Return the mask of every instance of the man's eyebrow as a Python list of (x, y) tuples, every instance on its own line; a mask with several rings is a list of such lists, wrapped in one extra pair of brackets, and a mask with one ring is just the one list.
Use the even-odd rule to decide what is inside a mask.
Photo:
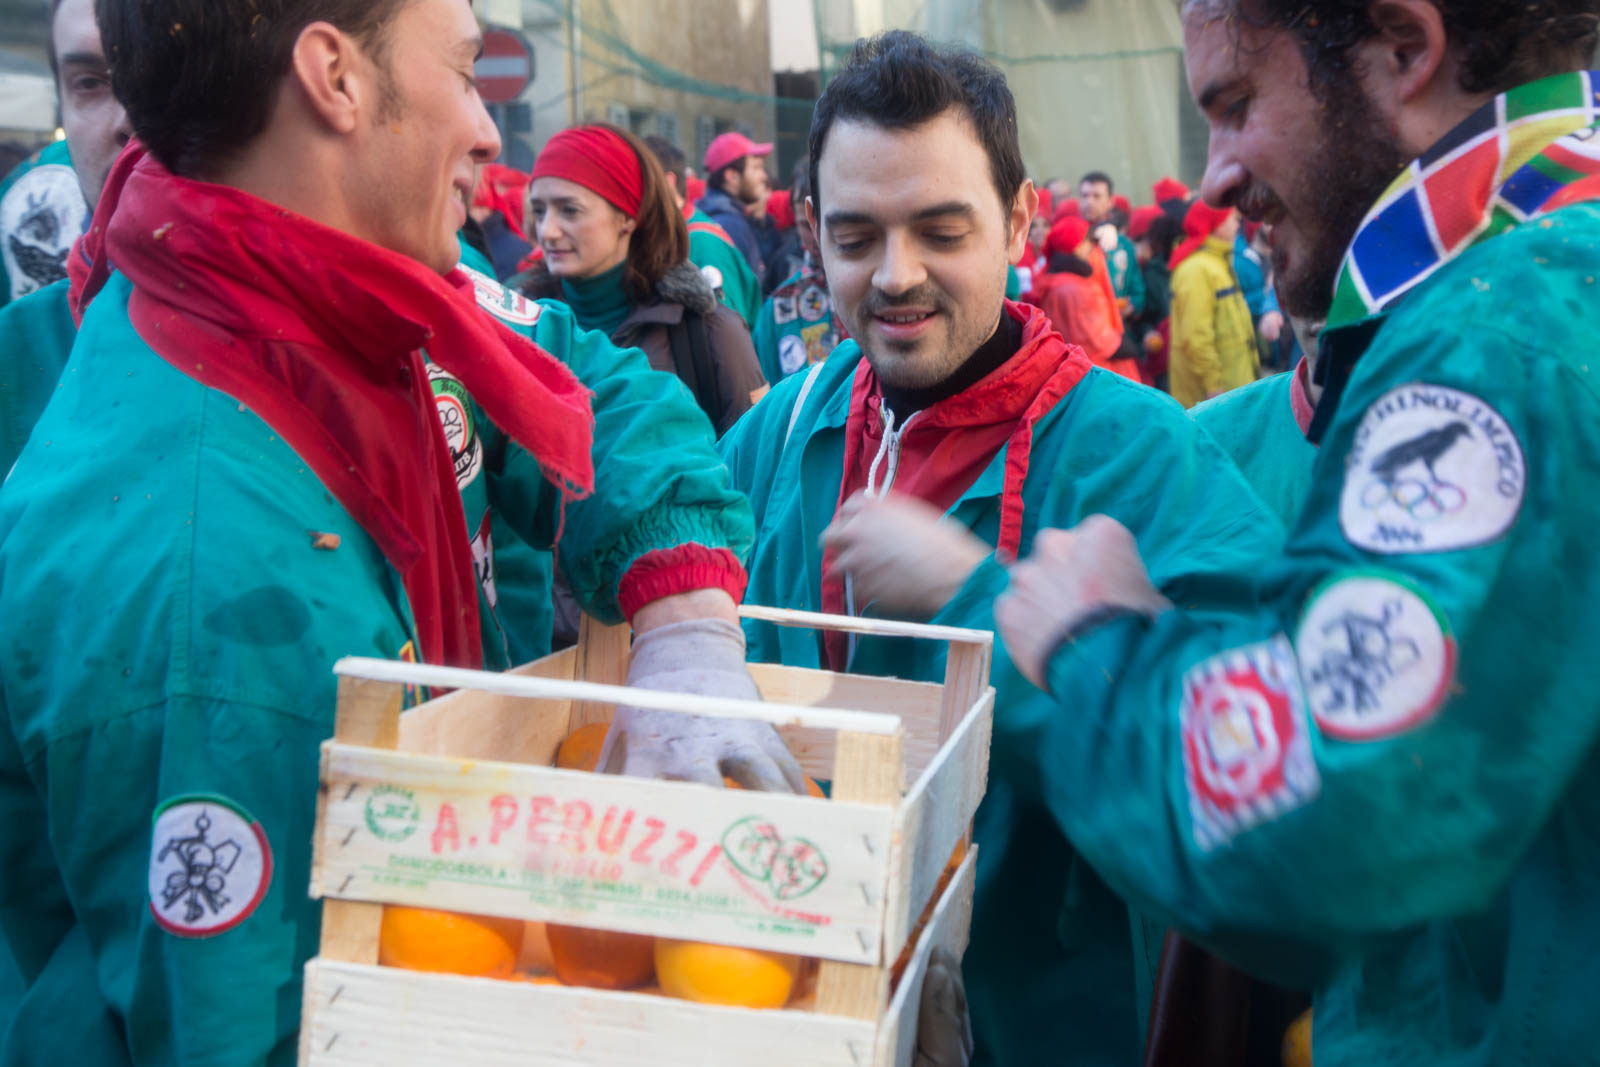
[(475, 61), (483, 56), (484, 48), (484, 39), (480, 34), (469, 38), (465, 38), (456, 45), (453, 51), (464, 58), (470, 58)]
[(1208, 84), (1199, 95), (1197, 103), (1201, 111), (1208, 111), (1215, 102), (1218, 97), (1240, 85), (1244, 79), (1240, 77), (1234, 77), (1221, 81), (1214, 81)]
[(824, 222), (829, 228), (847, 225), (869, 225), (874, 223), (875, 219), (869, 214), (858, 212), (831, 210), (824, 214)]
[(976, 210), (970, 203), (958, 201), (949, 201), (918, 210), (913, 214), (912, 221), (919, 222), (942, 217), (952, 216), (971, 217), (976, 215)]
[(58, 62), (59, 66), (77, 65), (82, 66), (106, 66), (107, 62), (103, 54), (81, 51), (66, 53), (59, 57)]

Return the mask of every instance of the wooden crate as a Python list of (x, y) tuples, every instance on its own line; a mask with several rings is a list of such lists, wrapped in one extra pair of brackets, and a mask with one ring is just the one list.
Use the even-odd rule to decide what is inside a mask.
[[(324, 901), (320, 954), (306, 966), (300, 1064), (310, 1067), (356, 1064), (839, 1065), (843, 1067), (909, 1067), (914, 1041), (916, 1007), (929, 954), (936, 945), (963, 952), (970, 918), (975, 850), (969, 853), (937, 903), (930, 899), (985, 790), (994, 694), (987, 684), (993, 637), (989, 633), (745, 607), (742, 614), (782, 625), (944, 641), (950, 646), (942, 685), (752, 664), (764, 703), (625, 689), (629, 632), (585, 622), (578, 646), (501, 675), (374, 660), (341, 660), (335, 737), (324, 744), (310, 893)], [(746, 946), (820, 958), (815, 1008), (759, 1011), (696, 1004), (660, 996), (410, 972), (377, 966), (380, 917), (387, 902)], [(551, 769), (556, 747), (578, 724), (609, 720), (616, 702), (774, 723), (809, 776), (831, 782), (831, 799), (757, 793)], [(930, 905), (935, 906), (898, 988), (890, 989), (890, 969)], [(453, 691), (401, 713), (407, 685)]]

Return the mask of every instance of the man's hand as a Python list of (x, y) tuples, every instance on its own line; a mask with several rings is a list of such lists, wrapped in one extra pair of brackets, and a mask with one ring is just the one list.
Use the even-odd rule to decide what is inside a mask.
[(919, 1005), (916, 1047), (912, 1067), (966, 1067), (974, 1054), (975, 1048), (959, 961), (945, 949), (935, 949), (930, 958)]
[(995, 602), (995, 621), (1014, 665), (1035, 685), (1044, 689), (1048, 659), (1064, 639), (1083, 623), (1103, 613), (1125, 611), (1155, 616), (1173, 606), (1151, 583), (1131, 532), (1113, 519), (1098, 515), (1089, 517), (1072, 531), (1044, 530), (1035, 539), (1032, 556), (1011, 568), (1009, 590)]
[(926, 502), (902, 494), (873, 499), (860, 492), (846, 501), (820, 539), (825, 548), (834, 550), (830, 574), (849, 574), (858, 614), (865, 615), (868, 604), (883, 616), (924, 621), (937, 614), (963, 585), (974, 570), (994, 549)]
[(1284, 326), (1284, 317), (1280, 312), (1272, 311), (1262, 316), (1259, 326), (1261, 337), (1269, 344), (1275, 344), (1278, 340)]
[[(619, 706), (598, 760), (600, 771), (647, 778), (695, 781), (721, 788), (724, 776), (751, 790), (804, 794), (805, 775), (773, 726), (766, 723)], [(724, 618), (703, 618), (659, 623), (635, 637), (628, 681), (629, 686), (716, 697), (760, 700), (760, 694), (745, 664), (745, 640), (739, 624)]]

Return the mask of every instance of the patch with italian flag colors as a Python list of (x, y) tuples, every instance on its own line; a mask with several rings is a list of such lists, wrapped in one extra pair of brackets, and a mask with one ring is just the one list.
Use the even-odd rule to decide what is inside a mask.
[(184, 794), (167, 799), (153, 813), (148, 885), (152, 918), (167, 932), (186, 938), (209, 938), (238, 926), (257, 909), (271, 884), (273, 857), (264, 829), (240, 804), (217, 794)]

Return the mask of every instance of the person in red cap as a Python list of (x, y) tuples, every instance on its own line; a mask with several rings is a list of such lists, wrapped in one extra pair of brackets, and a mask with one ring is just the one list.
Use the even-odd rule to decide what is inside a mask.
[(608, 125), (597, 124), (564, 130), (548, 140), (535, 163), (529, 193), (529, 218), (544, 256), (539, 264), (513, 279), (513, 287), (536, 299), (559, 299), (571, 307), (580, 328), (604, 332), (619, 346), (641, 348), (655, 369), (678, 374), (720, 435), (764, 394), (766, 387), (749, 334), (737, 314), (718, 302), (714, 289), (688, 259), (689, 239), (684, 219), (656, 158), (635, 135)]
[(1185, 241), (1172, 253), (1172, 302), (1171, 322), (1172, 344), (1169, 372), (1172, 395), (1186, 408), (1256, 380), (1258, 364), (1253, 321), (1233, 266), (1234, 240), (1239, 228), (1239, 215), (1231, 208), (1217, 209), (1198, 199), (1186, 212), (1184, 227)]
[(1128, 236), (1133, 240), (1146, 290), (1145, 310), (1134, 323), (1132, 331), (1137, 341), (1146, 380), (1162, 390), (1168, 389), (1168, 369), (1170, 345), (1171, 272), (1169, 262), (1181, 229), (1158, 205), (1148, 205), (1135, 210), (1130, 220)]
[(728, 232), (758, 278), (764, 279), (766, 272), (759, 236), (749, 216), (758, 206), (763, 210), (770, 188), (764, 160), (773, 150), (772, 143), (757, 143), (740, 133), (732, 131), (717, 136), (708, 147), (704, 158), (707, 187), (697, 206)]
[[(1091, 236), (1104, 254), (1121, 315), (1125, 320), (1130, 321), (1142, 315), (1146, 295), (1134, 245), (1120, 230), (1126, 225), (1126, 215), (1118, 220), (1114, 183), (1109, 175), (1099, 170), (1087, 174), (1081, 179), (1079, 193), (1084, 216), (1091, 224)], [(1130, 348), (1136, 352), (1136, 341), (1130, 337)]]
[(1094, 363), (1136, 381), (1142, 380), (1135, 359), (1123, 352), (1124, 325), (1101, 250), (1090, 240), (1090, 224), (1086, 219), (1067, 217), (1052, 226), (1045, 243), (1047, 270), (1037, 281), (1027, 301), (1044, 310), (1061, 336), (1082, 348)]
[(1188, 187), (1171, 177), (1163, 177), (1152, 185), (1152, 195), (1156, 205), (1169, 215), (1181, 229), (1186, 214), (1191, 193)]
[(505, 165), (490, 163), (480, 169), (469, 214), (481, 231), (484, 241), (483, 249), (491, 261), (497, 280), (505, 281), (520, 270), (519, 265), (534, 249), (526, 231), (525, 212), (526, 192), (530, 179), (527, 174)]

